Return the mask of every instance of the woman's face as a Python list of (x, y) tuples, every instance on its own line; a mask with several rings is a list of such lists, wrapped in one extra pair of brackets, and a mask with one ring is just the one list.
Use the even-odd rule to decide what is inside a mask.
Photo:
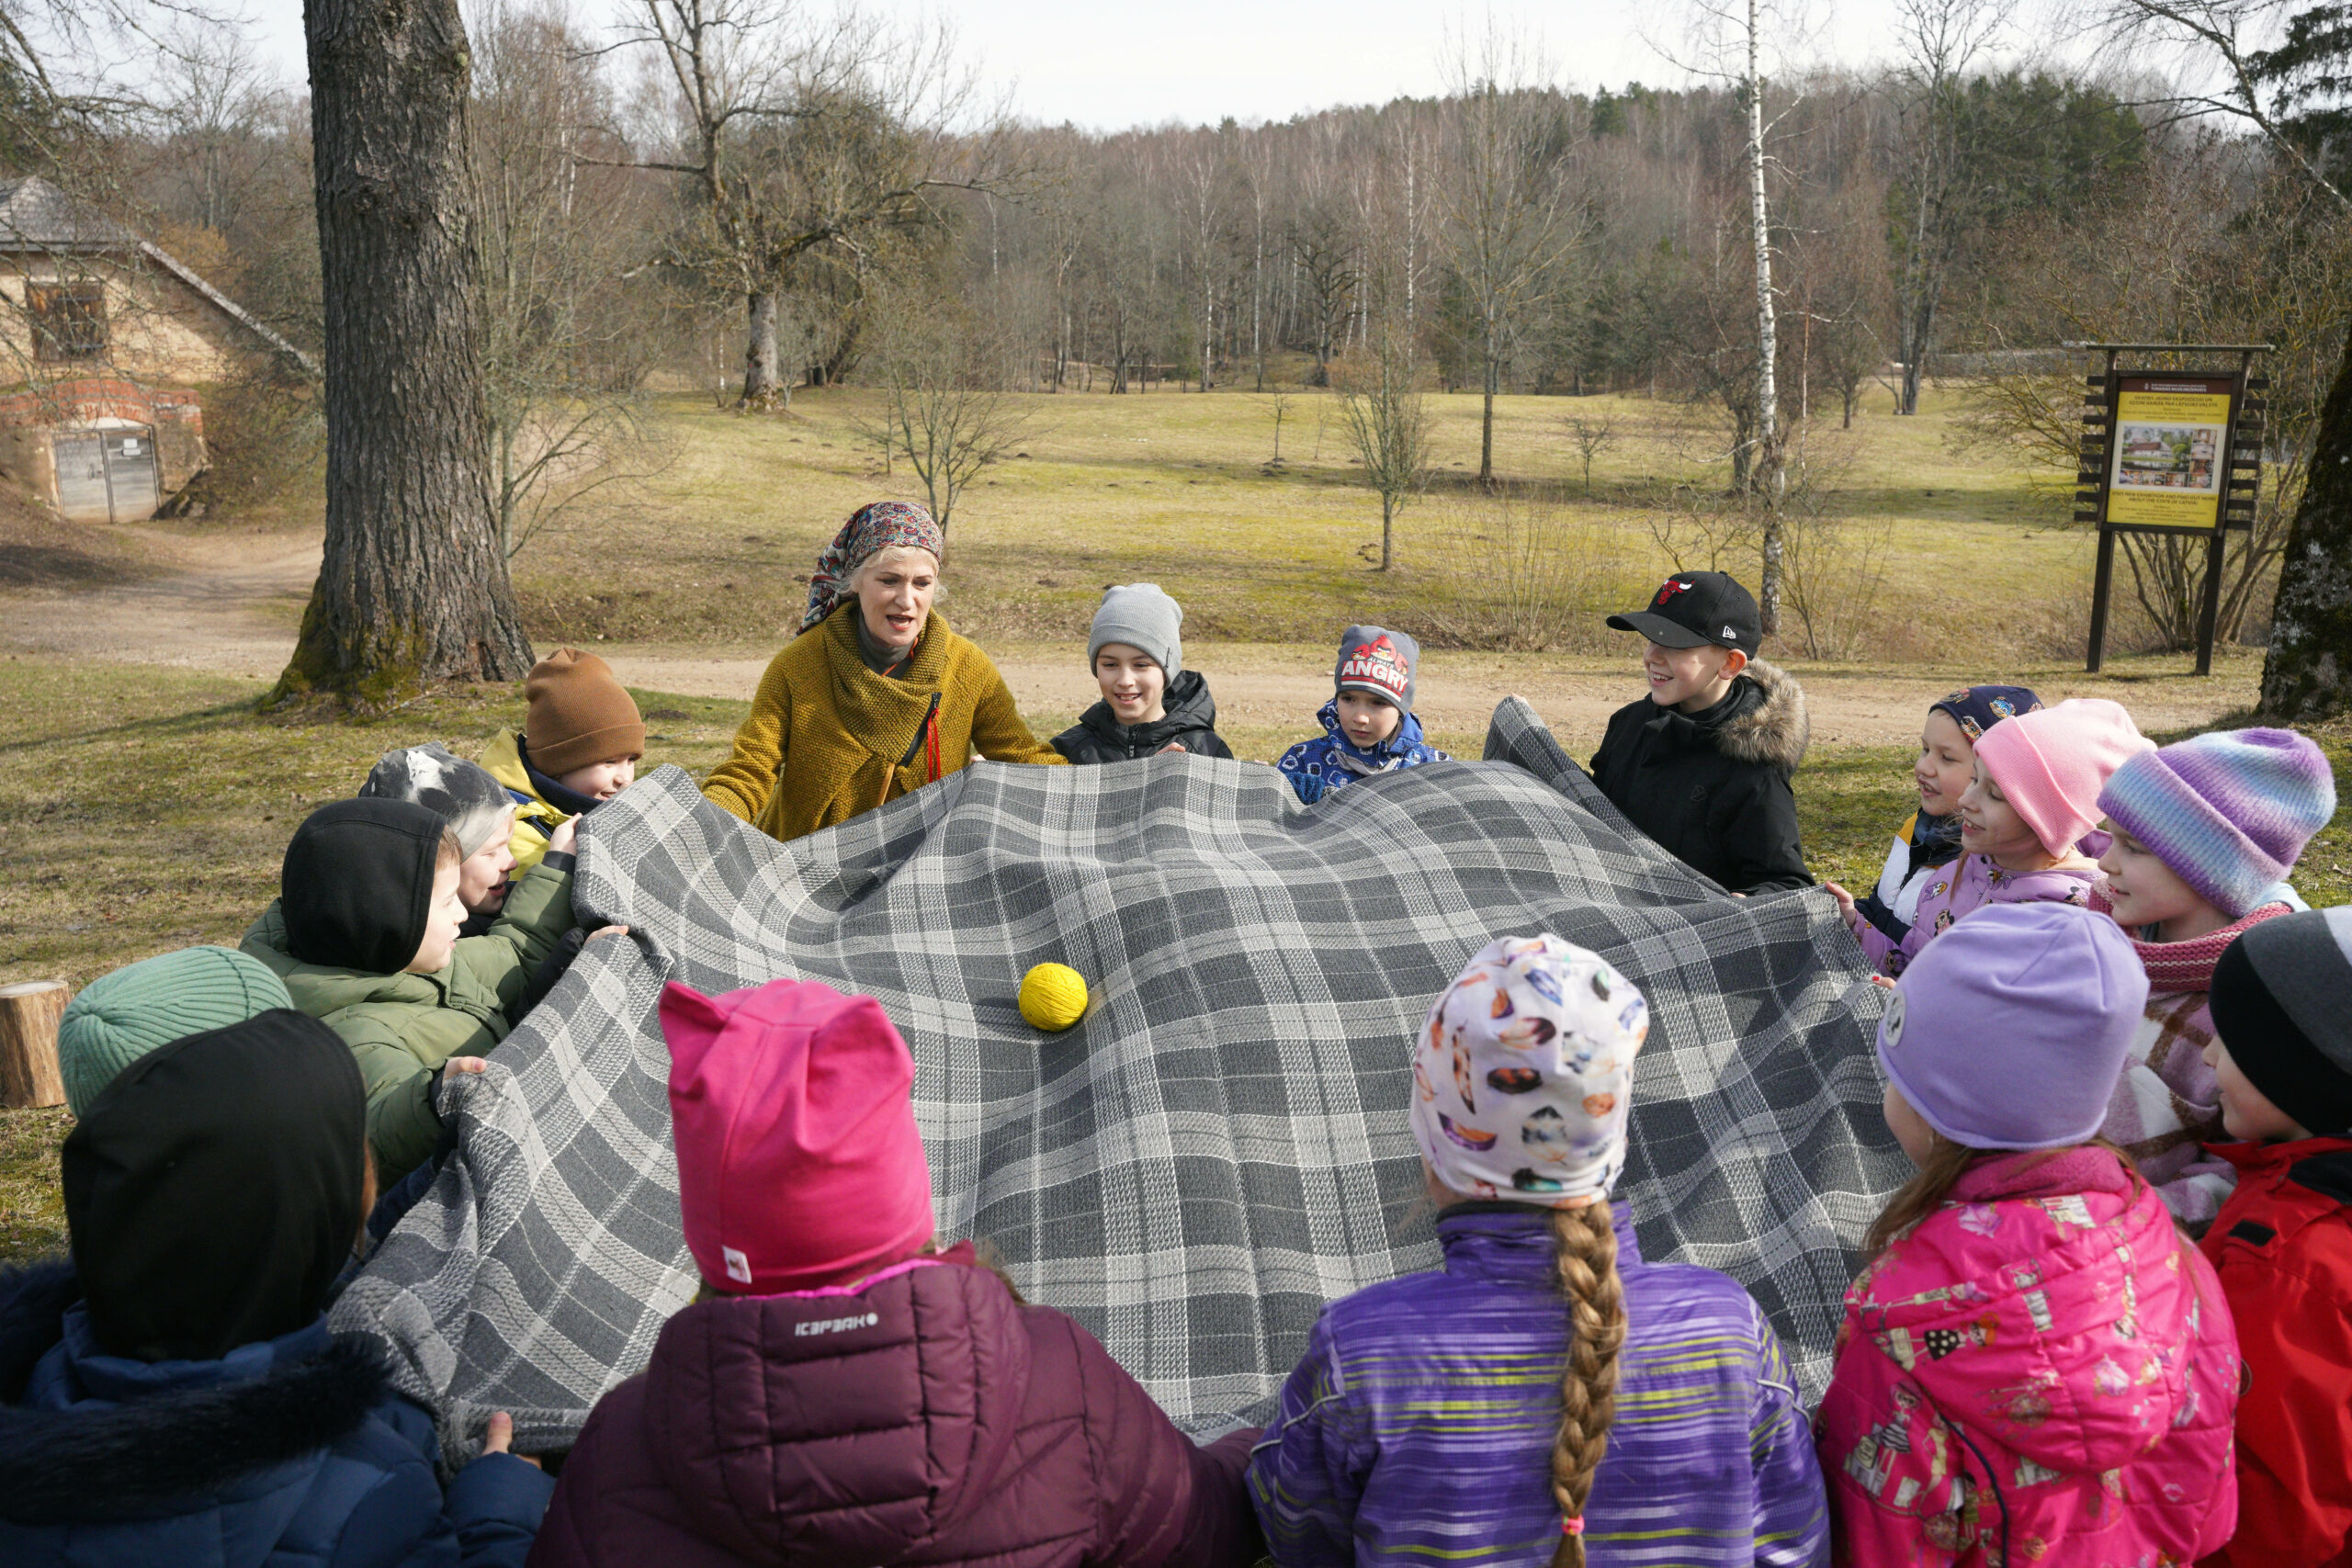
[(860, 569), (854, 584), (866, 634), (882, 647), (899, 650), (910, 647), (919, 638), (931, 609), (938, 583), (939, 562), (929, 551), (920, 547), (900, 546), (880, 551)]
[(2015, 863), (2051, 858), (2032, 829), (2007, 801), (1979, 758), (1974, 760), (1973, 781), (1959, 799), (1962, 847), (1967, 852), (1985, 854), (2000, 864), (2016, 870)]
[(1973, 745), (1947, 710), (1934, 709), (1929, 713), (1923, 728), (1919, 757), (1914, 766), (1922, 813), (1935, 817), (1950, 817), (1957, 811), (1960, 798), (1973, 778)]

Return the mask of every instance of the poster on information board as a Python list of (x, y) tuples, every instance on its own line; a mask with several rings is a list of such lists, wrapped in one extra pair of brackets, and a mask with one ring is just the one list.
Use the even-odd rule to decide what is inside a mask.
[(2204, 532), (2219, 527), (2230, 465), (2227, 458), (2232, 413), (2240, 378), (2231, 375), (2198, 376), (2157, 373), (2121, 376), (2117, 388), (2104, 522), (2144, 527)]

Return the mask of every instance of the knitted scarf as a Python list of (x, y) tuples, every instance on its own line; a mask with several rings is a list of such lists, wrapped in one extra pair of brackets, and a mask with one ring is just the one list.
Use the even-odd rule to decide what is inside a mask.
[[(2124, 928), (2148, 976), (2152, 996), (2210, 991), (2214, 968), (2222, 955), (2238, 935), (2253, 926), (2290, 912), (2288, 904), (2276, 902), (2260, 906), (2231, 924), (2193, 939), (2166, 942), (2145, 940), (2143, 933), (2153, 928)], [(2103, 879), (2094, 884), (2087, 907), (2095, 913), (2113, 916)]]

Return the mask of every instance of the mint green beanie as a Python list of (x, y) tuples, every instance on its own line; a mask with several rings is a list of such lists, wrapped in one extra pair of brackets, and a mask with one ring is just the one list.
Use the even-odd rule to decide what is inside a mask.
[(69, 1106), (77, 1118), (125, 1067), (161, 1046), (186, 1036), (241, 1022), (269, 1010), (292, 1008), (292, 1000), (279, 978), (262, 963), (239, 951), (220, 946), (199, 946), (166, 953), (110, 972), (85, 987), (69, 1004), (59, 1025), (59, 1063)]

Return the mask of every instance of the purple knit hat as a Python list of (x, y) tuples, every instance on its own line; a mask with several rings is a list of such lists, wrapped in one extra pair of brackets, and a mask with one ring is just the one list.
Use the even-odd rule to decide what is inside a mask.
[(2233, 920), (2249, 913), (2263, 892), (2286, 877), (2310, 838), (2329, 823), (2336, 804), (2332, 771), (2318, 745), (2290, 729), (2255, 728), (2207, 733), (2128, 760), (2110, 776), (2098, 800), (2106, 818), (2137, 840), (2195, 891)]
[(2148, 996), (2148, 976), (2128, 937), (2112, 919), (2061, 902), (1985, 905), (1954, 923), (1907, 966), (1878, 1029), (1877, 1055), (1890, 1082), (1933, 1129), (1960, 1145), (1979, 1149), (2063, 1148), (2088, 1141), (2102, 1125)]

